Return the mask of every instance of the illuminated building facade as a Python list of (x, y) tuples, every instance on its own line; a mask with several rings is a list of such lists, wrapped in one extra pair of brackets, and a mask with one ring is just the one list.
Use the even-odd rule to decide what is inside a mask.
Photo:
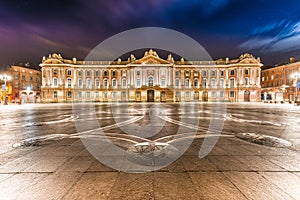
[(294, 102), (297, 95), (300, 100), (299, 94), (300, 94), (297, 90), (296, 86), (299, 82), (300, 68), (300, 61), (295, 61), (295, 58), (290, 58), (290, 62), (286, 64), (281, 65), (268, 69), (262, 71), (261, 81), (262, 89), (261, 100), (265, 102), (283, 103), (284, 102)]
[(37, 103), (41, 102), (40, 98), (41, 80), (41, 71), (21, 66), (15, 66), (13, 65), (8, 68), (4, 73), (5, 73), (11, 77), (11, 79), (9, 82), (10, 89), (8, 93), (8, 101), (14, 103)]
[(165, 102), (188, 101), (201, 101), (205, 102), (209, 101), (252, 102), (260, 101), (260, 85), (261, 63), (259, 58), (255, 58), (249, 54), (243, 54), (239, 58), (231, 60), (227, 58), (214, 61), (186, 61), (183, 58), (176, 62), (170, 54), (167, 59), (161, 59), (155, 51), (150, 50), (145, 52), (143, 58), (137, 59), (132, 55), (125, 62), (120, 59), (112, 62), (102, 61), (77, 61), (76, 57), (71, 60), (64, 59), (60, 54), (54, 54), (44, 57), (40, 65), (42, 69), (42, 102), (88, 102), (92, 101), (99, 102), (118, 102), (122, 101), (139, 102)]

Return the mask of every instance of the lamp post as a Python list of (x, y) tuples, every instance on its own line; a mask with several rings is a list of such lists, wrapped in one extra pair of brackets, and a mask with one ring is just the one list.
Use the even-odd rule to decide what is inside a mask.
[(5, 74), (4, 75), (0, 75), (0, 80), (4, 80), (4, 104), (2, 105), (8, 105), (7, 101), (6, 92), (6, 85), (7, 81), (11, 80), (11, 77)]
[(295, 96), (297, 97), (294, 98), (296, 103), (297, 100), (298, 102), (298, 90), (297, 85), (298, 79), (300, 74), (296, 72), (297, 73), (292, 74), (291, 77), (292, 78), (294, 79), (295, 83), (295, 91), (296, 89)]

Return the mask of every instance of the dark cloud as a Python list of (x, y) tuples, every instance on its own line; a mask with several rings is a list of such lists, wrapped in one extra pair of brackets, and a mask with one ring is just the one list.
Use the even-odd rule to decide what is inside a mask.
[[(214, 58), (229, 56), (233, 57), (247, 51), (261, 57), (266, 64), (274, 64), (283, 60), (287, 60), (286, 56), (295, 56), (300, 50), (296, 44), (299, 40), (299, 23), (300, 15), (298, 9), (300, 5), (299, 0), (291, 0), (287, 2), (278, 0), (255, 0), (251, 1), (229, 0), (142, 0), (132, 0), (128, 1), (120, 0), (88, 0), (84, 1), (72, 0), (61, 1), (55, 0), (49, 1), (27, 0), (12, 0), (0, 2), (0, 62), (2, 66), (6, 64), (31, 61), (31, 63), (38, 64), (42, 56), (56, 51), (67, 57), (75, 56), (83, 59), (92, 48), (105, 39), (122, 31), (139, 27), (152, 26), (170, 28), (184, 33), (192, 37), (205, 47)], [(274, 61), (274, 54), (278, 55)]]

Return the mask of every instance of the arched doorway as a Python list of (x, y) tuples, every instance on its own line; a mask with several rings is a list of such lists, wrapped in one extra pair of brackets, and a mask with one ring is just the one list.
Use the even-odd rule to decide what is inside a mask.
[(208, 100), (208, 92), (206, 91), (205, 90), (202, 94), (202, 101), (207, 102)]
[(154, 102), (154, 90), (148, 90), (147, 93), (147, 102)]
[(197, 91), (195, 91), (194, 96), (194, 100), (197, 101), (199, 100), (199, 92)]
[(21, 98), (21, 102), (22, 104), (27, 103), (27, 93), (26, 92), (22, 92)]
[(166, 93), (167, 92), (163, 91), (161, 93), (161, 101), (164, 102), (166, 101)]
[(250, 102), (250, 92), (248, 90), (244, 92), (244, 102)]
[(35, 93), (31, 92), (29, 94), (29, 103), (34, 103), (34, 94)]

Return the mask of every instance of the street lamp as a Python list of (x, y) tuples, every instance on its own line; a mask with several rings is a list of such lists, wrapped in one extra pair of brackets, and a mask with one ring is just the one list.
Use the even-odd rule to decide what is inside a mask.
[(0, 80), (4, 80), (4, 104), (2, 105), (8, 105), (6, 95), (6, 82), (12, 79), (11, 78), (11, 77), (5, 74), (4, 75), (0, 75)]
[(295, 86), (296, 92), (295, 93), (296, 97), (295, 98), (295, 102), (298, 101), (298, 90), (297, 85), (298, 87), (297, 83), (298, 85), (298, 79), (300, 75), (300, 74), (296, 72), (297, 73), (292, 74), (291, 77), (292, 78), (293, 78), (295, 82)]

